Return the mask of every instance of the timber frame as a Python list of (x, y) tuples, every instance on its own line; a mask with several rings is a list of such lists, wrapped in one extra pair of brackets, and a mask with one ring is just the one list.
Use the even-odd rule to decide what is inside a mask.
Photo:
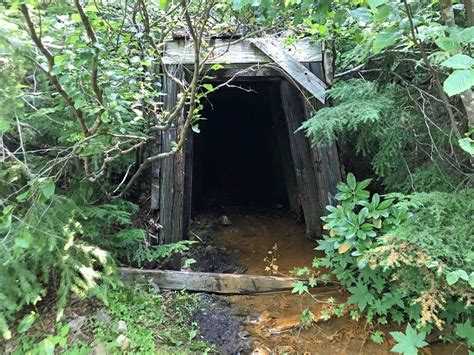
[[(288, 173), (288, 179), (294, 179), (296, 188), (287, 185), (287, 191), (290, 209), (298, 215), (302, 212), (306, 226), (307, 234), (314, 237), (320, 235), (321, 227), (320, 217), (325, 214), (325, 205), (333, 203), (337, 184), (341, 179), (342, 172), (336, 143), (326, 148), (313, 148), (303, 132), (297, 130), (304, 121), (325, 104), (325, 97), (327, 64), (319, 46), (306, 40), (300, 40), (289, 46), (284, 46), (281, 39), (269, 38), (240, 40), (228, 39), (211, 39), (208, 47), (203, 55), (207, 68), (212, 68), (212, 64), (220, 64), (218, 70), (212, 70), (213, 81), (217, 82), (231, 79), (241, 81), (279, 81), (281, 105), (283, 109), (273, 108), (285, 116), (288, 141), (291, 153), (290, 158), (293, 172)], [(152, 163), (151, 209), (157, 210), (161, 227), (159, 243), (173, 243), (187, 238), (192, 206), (193, 176), (193, 132), (189, 133), (184, 148), (169, 158)], [(171, 75), (184, 81), (190, 71), (195, 58), (192, 42), (184, 38), (166, 42), (162, 61)], [(183, 128), (186, 107), (169, 130), (157, 133), (156, 138), (155, 153), (169, 151)], [(171, 110), (178, 100), (179, 86), (173, 78), (167, 77), (164, 82), (165, 97), (163, 102), (165, 109)]]

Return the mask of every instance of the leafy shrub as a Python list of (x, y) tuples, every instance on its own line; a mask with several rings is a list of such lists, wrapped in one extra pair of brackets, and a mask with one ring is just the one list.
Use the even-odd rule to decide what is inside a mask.
[[(438, 112), (435, 104), (429, 113), (430, 117), (421, 115), (413, 100), (417, 93), (407, 93), (407, 89), (400, 85), (388, 83), (384, 84), (358, 79), (350, 79), (337, 84), (328, 91), (328, 96), (333, 99), (334, 107), (325, 107), (317, 111), (315, 116), (304, 122), (299, 129), (304, 131), (314, 146), (328, 146), (337, 139), (343, 150), (349, 150), (349, 142), (354, 142), (356, 151), (369, 159), (375, 173), (389, 189), (406, 193), (416, 191), (454, 191), (460, 184), (472, 185), (472, 178), (453, 156), (456, 152), (452, 145), (448, 120)], [(458, 159), (462, 160), (465, 155), (460, 153)]]
[[(0, 270), (0, 329), (5, 339), (10, 338), (11, 332), (8, 323), (25, 307), (34, 305), (45, 297), (55, 297), (57, 301), (58, 320), (71, 293), (81, 297), (93, 290), (99, 281), (111, 274), (112, 268), (107, 253), (98, 247), (87, 244), (80, 240), (84, 233), (75, 204), (69, 199), (63, 196), (54, 194), (55, 186), (51, 179), (32, 181), (29, 189), (16, 197), (17, 203), (6, 204), (0, 217), (0, 262), (2, 266)], [(31, 325), (35, 319), (30, 314), (20, 325), (19, 331), (27, 331), (25, 325)]]
[[(324, 227), (328, 232), (319, 243), (317, 249), (325, 252), (325, 257), (314, 260), (313, 267), (323, 266), (329, 268), (340, 283), (346, 287), (350, 294), (348, 304), (356, 305), (357, 309), (350, 312), (357, 319), (363, 311), (369, 322), (384, 324), (391, 320), (397, 323), (414, 322), (428, 334), (435, 326), (440, 329), (457, 329), (473, 314), (472, 293), (474, 286), (474, 270), (472, 259), (474, 238), (472, 216), (474, 212), (472, 203), (474, 190), (470, 189), (453, 193), (430, 193), (405, 196), (399, 194), (387, 196), (384, 200), (377, 194), (370, 195), (366, 188), (371, 180), (357, 182), (353, 174), (349, 174), (346, 183), (339, 183), (336, 199), (341, 203), (337, 206), (326, 206), (330, 213), (321, 219), (326, 223)], [(464, 331), (457, 331), (456, 335), (471, 344), (472, 337), (466, 337)]]

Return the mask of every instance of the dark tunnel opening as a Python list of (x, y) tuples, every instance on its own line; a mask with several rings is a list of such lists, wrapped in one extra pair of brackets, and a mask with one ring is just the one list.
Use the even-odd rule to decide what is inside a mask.
[(289, 152), (289, 142), (282, 142), (282, 137), (288, 138), (285, 118), (281, 108), (279, 84), (272, 82), (260, 83), (235, 83), (242, 88), (230, 87), (221, 88), (208, 96), (201, 115), (207, 119), (199, 124), (200, 133), (194, 135), (193, 184), (193, 211), (203, 210), (215, 207), (230, 206), (262, 207), (288, 204), (287, 188), (288, 180), (284, 173), (293, 168), (291, 162), (288, 162)]

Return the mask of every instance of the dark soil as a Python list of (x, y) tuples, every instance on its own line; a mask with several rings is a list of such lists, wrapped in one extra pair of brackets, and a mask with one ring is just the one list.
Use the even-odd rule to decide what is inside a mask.
[(200, 330), (200, 335), (203, 340), (213, 345), (219, 354), (235, 354), (250, 353), (252, 349), (252, 340), (244, 329), (242, 315), (239, 315), (235, 308), (230, 305), (225, 299), (215, 295), (206, 294), (202, 294), (202, 303), (201, 307), (194, 315), (193, 320), (197, 323)]
[(218, 214), (207, 214), (198, 216), (194, 219), (190, 227), (190, 238), (199, 242), (186, 254), (186, 258), (191, 258), (197, 261), (191, 265), (191, 270), (202, 272), (225, 273), (236, 273), (240, 274), (245, 272), (245, 268), (238, 264), (235, 260), (235, 251), (222, 247), (216, 247), (212, 237), (212, 233), (219, 224), (219, 218)]

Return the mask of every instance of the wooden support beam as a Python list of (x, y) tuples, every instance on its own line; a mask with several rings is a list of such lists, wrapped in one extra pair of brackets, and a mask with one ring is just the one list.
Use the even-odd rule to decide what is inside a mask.
[[(269, 57), (257, 49), (247, 40), (236, 41), (235, 39), (211, 39), (206, 47), (201, 48), (202, 52), (202, 59), (207, 58), (206, 63), (211, 65), (216, 63), (223, 64), (229, 63), (236, 64), (259, 64), (268, 63), (272, 61)], [(185, 39), (166, 42), (162, 60), (163, 64), (180, 64), (185, 65), (194, 63), (194, 55), (193, 42)], [(306, 39), (296, 41), (292, 46), (285, 47), (285, 53), (299, 62), (311, 62), (322, 61), (322, 56), (320, 47), (311, 43)], [(283, 44), (283, 39), (275, 39), (276, 42)]]
[(197, 291), (222, 294), (251, 294), (291, 290), (295, 281), (299, 279), (293, 278), (239, 274), (228, 274), (163, 270), (147, 270), (128, 268), (119, 268), (119, 271), (125, 283), (143, 282), (148, 279), (152, 279), (160, 288), (174, 290), (180, 290)]
[(284, 47), (279, 42), (274, 39), (268, 38), (264, 38), (262, 39), (250, 39), (251, 43), (253, 44), (270, 58), (278, 65), (282, 68), (289, 77), (305, 89), (322, 103), (325, 104), (325, 92), (327, 85), (302, 64), (286, 52)]

